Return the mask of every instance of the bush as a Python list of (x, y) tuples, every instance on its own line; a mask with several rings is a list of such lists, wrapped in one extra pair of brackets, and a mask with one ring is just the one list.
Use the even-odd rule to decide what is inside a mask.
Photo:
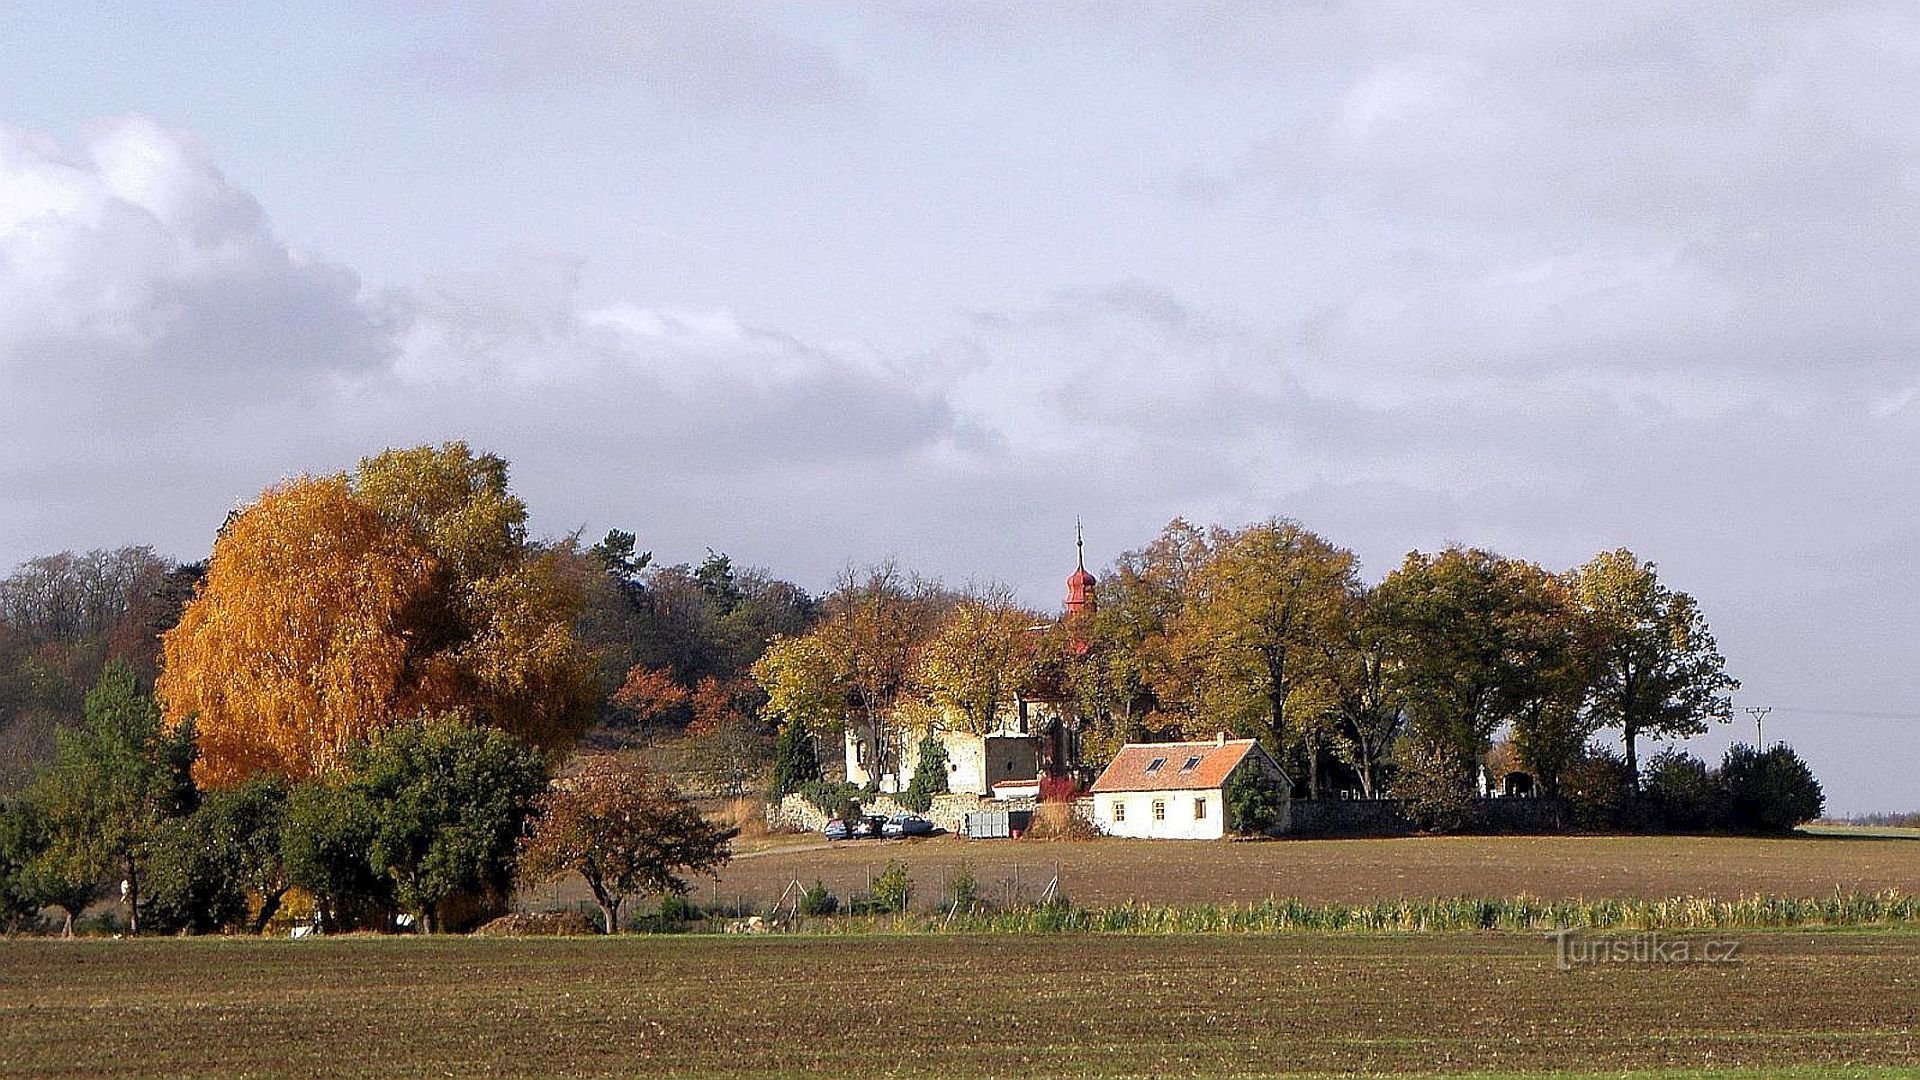
[(923, 813), (929, 809), (934, 796), (949, 792), (949, 759), (945, 746), (930, 733), (920, 744), (916, 768), (905, 791), (899, 797), (899, 802), (912, 811)]
[(873, 900), (882, 913), (899, 913), (905, 911), (911, 899), (914, 884), (906, 865), (898, 860), (889, 860), (880, 877), (875, 880)]
[(799, 902), (799, 913), (804, 916), (831, 916), (837, 913), (840, 905), (839, 899), (829, 891), (821, 880), (817, 880), (802, 892)]
[(683, 894), (669, 891), (661, 896), (658, 911), (658, 917), (661, 922), (669, 924), (690, 922), (701, 917), (701, 912), (698, 906)]
[(1226, 808), (1228, 828), (1236, 834), (1265, 834), (1280, 824), (1285, 804), (1278, 784), (1260, 768), (1251, 766), (1236, 769), (1223, 787), (1223, 800)]
[(1728, 750), (1719, 771), (1720, 786), (1726, 803), (1726, 824), (1732, 828), (1782, 834), (1820, 816), (1825, 804), (1823, 790), (1807, 765), (1786, 744), (1778, 744), (1762, 752), (1747, 744), (1736, 744)]
[(1081, 841), (1095, 839), (1101, 834), (1096, 826), (1070, 802), (1043, 802), (1033, 811), (1025, 836), (1038, 840), (1058, 840)]
[(1632, 777), (1623, 759), (1609, 750), (1590, 746), (1583, 756), (1563, 770), (1559, 779), (1559, 791), (1566, 803), (1573, 826), (1585, 829), (1611, 829), (1629, 827), (1633, 818)]
[(1048, 775), (1041, 777), (1039, 787), (1039, 800), (1043, 803), (1071, 803), (1086, 794), (1086, 789), (1079, 781), (1069, 776)]
[(826, 815), (846, 819), (857, 817), (861, 812), (861, 801), (864, 791), (859, 786), (846, 782), (830, 782), (821, 780), (807, 783), (800, 788), (800, 793), (805, 800)]
[(970, 862), (963, 860), (956, 868), (954, 873), (947, 883), (948, 893), (945, 906), (971, 910), (979, 904), (980, 898), (978, 882)]
[(1392, 790), (1394, 796), (1404, 801), (1408, 816), (1418, 828), (1431, 832), (1453, 832), (1465, 825), (1471, 808), (1471, 793), (1458, 755), (1447, 748), (1421, 740), (1407, 739), (1400, 743), (1396, 753), (1397, 769)]
[(1720, 827), (1725, 817), (1723, 793), (1717, 775), (1703, 762), (1683, 752), (1668, 750), (1657, 755), (1649, 761), (1644, 771), (1643, 797), (1653, 824), (1667, 830), (1694, 830)]

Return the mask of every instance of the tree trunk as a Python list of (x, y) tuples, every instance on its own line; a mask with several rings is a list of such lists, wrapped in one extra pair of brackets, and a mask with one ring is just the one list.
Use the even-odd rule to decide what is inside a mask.
[(1317, 740), (1309, 736), (1303, 740), (1308, 762), (1308, 798), (1316, 801), (1320, 796), (1319, 773), (1319, 749), (1317, 745)]
[(619, 934), (619, 912), (622, 902), (618, 900), (602, 900), (599, 904), (602, 912), (605, 925), (605, 933), (610, 936)]
[(263, 933), (267, 925), (277, 913), (281, 905), (286, 889), (282, 889), (272, 892), (263, 892), (262, 905), (259, 913), (251, 925), (251, 934), (257, 936)]
[(74, 937), (74, 927), (76, 919), (76, 913), (71, 909), (62, 908), (65, 913), (65, 918), (61, 935), (63, 939), (70, 939)]
[(137, 865), (131, 853), (123, 854), (123, 870), (125, 874), (126, 888), (123, 899), (127, 912), (128, 930), (129, 936), (139, 936), (139, 881)]
[(1637, 792), (1639, 778), (1637, 756), (1637, 741), (1638, 731), (1636, 727), (1631, 725), (1624, 725), (1623, 730), (1623, 740), (1625, 748), (1625, 761), (1628, 771), (1628, 779), (1630, 790)]

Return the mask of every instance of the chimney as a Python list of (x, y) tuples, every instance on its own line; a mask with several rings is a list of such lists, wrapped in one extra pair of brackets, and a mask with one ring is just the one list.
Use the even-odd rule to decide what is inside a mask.
[(1217, 731), (1215, 743), (1216, 747), (1223, 747), (1226, 741), (1227, 736), (1224, 731)]

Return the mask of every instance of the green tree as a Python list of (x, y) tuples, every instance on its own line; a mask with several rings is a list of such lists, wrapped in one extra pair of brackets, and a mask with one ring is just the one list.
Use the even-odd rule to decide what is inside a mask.
[(35, 921), (43, 904), (31, 889), (26, 874), (27, 866), (39, 852), (37, 829), (33, 828), (30, 807), (22, 801), (0, 799), (0, 934), (8, 934)]
[(347, 929), (369, 922), (378, 913), (390, 914), (394, 903), (392, 881), (374, 868), (367, 856), (375, 827), (372, 809), (360, 792), (337, 779), (298, 783), (291, 787), (280, 821), (280, 850), (289, 883), (313, 895), (320, 924), (329, 932)]
[(1740, 684), (1725, 673), (1725, 661), (1695, 600), (1660, 583), (1654, 563), (1641, 561), (1626, 548), (1600, 554), (1570, 575), (1575, 601), (1595, 626), (1598, 635), (1597, 668), (1591, 703), (1596, 726), (1620, 730), (1630, 779), (1638, 781), (1637, 745), (1640, 738), (1680, 739), (1703, 733), (1710, 721), (1726, 722), (1731, 718), (1731, 694)]
[(949, 792), (949, 758), (944, 744), (930, 732), (920, 743), (915, 771), (900, 800), (903, 805), (916, 812), (925, 812), (930, 808), (934, 796)]
[(821, 779), (821, 771), (816, 740), (812, 732), (804, 723), (790, 720), (780, 725), (773, 752), (773, 772), (770, 794), (771, 801), (777, 802), (786, 795), (800, 790), (807, 784)]
[(395, 726), (357, 754), (347, 787), (367, 806), (371, 827), (366, 856), (375, 871), (391, 880), (396, 903), (418, 915), (426, 932), (438, 932), (440, 905), (460, 893), (504, 898), (512, 888), (516, 845), (536, 798), (546, 787), (546, 763), (542, 754), (505, 732), (450, 716)]
[(28, 921), (42, 908), (53, 907), (64, 912), (63, 936), (72, 937), (74, 924), (83, 911), (101, 895), (102, 876), (96, 861), (84, 845), (61, 842), (49, 819), (30, 794), (10, 801), (0, 819), (0, 851), (13, 867), (12, 881), (16, 900)]
[(654, 892), (684, 897), (688, 889), (684, 873), (710, 873), (731, 859), (730, 845), (739, 830), (714, 826), (664, 778), (638, 765), (603, 756), (594, 758), (539, 797), (537, 812), (521, 850), (521, 875), (531, 881), (547, 881), (570, 872), (581, 874), (601, 909), (607, 934), (618, 933), (620, 909), (629, 896)]
[(190, 774), (193, 757), (191, 724), (164, 731), (158, 707), (141, 689), (130, 665), (110, 661), (85, 702), (85, 720), (80, 726), (60, 731), (54, 764), (32, 785), (30, 797), (46, 816), (55, 857), (72, 865), (76, 875), (80, 867), (90, 867), (95, 878), (120, 875), (129, 933), (139, 934), (143, 882), (148, 850), (164, 820), (192, 811), (195, 794)]
[(197, 812), (189, 817), (165, 820), (156, 832), (150, 845), (142, 911), (143, 925), (161, 933), (211, 933), (245, 921), (248, 911), (248, 893), (232, 848), (216, 832), (210, 819)]
[(1728, 821), (1733, 828), (1783, 834), (1819, 817), (1824, 808), (1824, 791), (1806, 763), (1785, 744), (1778, 744), (1763, 751), (1746, 744), (1734, 744), (1725, 755), (1718, 774)]
[(258, 935), (276, 914), (291, 883), (282, 848), (282, 829), (291, 787), (281, 778), (263, 775), (237, 787), (207, 794), (196, 816), (213, 842), (219, 845), (236, 880), (258, 903), (249, 931)]
[(913, 895), (914, 883), (907, 866), (902, 861), (890, 859), (879, 877), (874, 880), (874, 900), (880, 911), (891, 913), (905, 913)]
[(1375, 589), (1375, 599), (1390, 636), (1393, 697), (1408, 715), (1424, 780), (1450, 780), (1464, 792), (1494, 733), (1541, 700), (1547, 675), (1566, 663), (1566, 601), (1552, 576), (1534, 564), (1475, 549), (1450, 548), (1436, 555), (1414, 552)]

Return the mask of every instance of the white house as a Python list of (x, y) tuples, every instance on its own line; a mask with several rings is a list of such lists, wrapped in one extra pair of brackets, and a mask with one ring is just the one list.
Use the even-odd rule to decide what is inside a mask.
[(1091, 788), (1094, 823), (1108, 835), (1139, 838), (1218, 839), (1226, 835), (1228, 822), (1223, 790), (1231, 777), (1242, 769), (1257, 769), (1269, 775), (1284, 799), (1288, 784), (1282, 770), (1254, 740), (1228, 740), (1223, 734), (1212, 741), (1128, 744), (1119, 751)]

